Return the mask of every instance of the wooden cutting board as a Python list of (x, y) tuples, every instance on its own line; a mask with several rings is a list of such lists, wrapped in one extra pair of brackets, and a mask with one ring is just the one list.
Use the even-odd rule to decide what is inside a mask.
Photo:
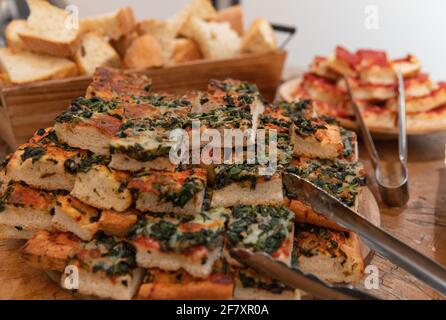
[[(58, 299), (76, 299), (70, 292), (63, 289), (44, 272), (28, 267), (20, 256), (19, 250), (25, 241), (17, 240), (0, 240), (0, 299), (43, 299), (47, 300)], [(359, 210), (363, 216), (376, 225), (380, 225), (380, 214), (378, 205), (373, 195), (367, 187), (361, 195)], [(364, 245), (362, 245), (362, 253), (366, 260), (370, 261), (370, 250)]]

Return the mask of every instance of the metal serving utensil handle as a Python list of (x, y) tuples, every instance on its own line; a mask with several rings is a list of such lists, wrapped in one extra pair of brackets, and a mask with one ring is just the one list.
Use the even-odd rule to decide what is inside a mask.
[(379, 166), (380, 159), (374, 143), (372, 137), (368, 128), (365, 123), (360, 110), (355, 101), (351, 87), (347, 77), (344, 75), (344, 79), (350, 99), (355, 117), (357, 123), (361, 132), (365, 146), (370, 156), (373, 167), (375, 171)]
[(321, 299), (342, 300), (354, 300), (358, 299), (365, 300), (376, 300), (377, 298), (367, 293), (357, 289), (350, 285), (332, 285), (325, 282), (313, 275), (305, 273), (297, 268), (292, 268), (279, 261), (274, 260), (268, 255), (264, 253), (253, 253), (245, 249), (232, 249), (230, 253), (237, 261), (250, 267), (261, 273), (265, 274), (272, 278), (277, 280), (290, 287), (295, 289), (299, 289), (309, 293), (316, 297)]
[(347, 229), (358, 233), (368, 246), (385, 257), (396, 265), (401, 267), (414, 276), (429, 285), (433, 288), (446, 295), (446, 269), (431, 259), (425, 256), (401, 241), (374, 225), (370, 222), (342, 203), (334, 197), (323, 190), (302, 178), (293, 174), (287, 173), (283, 175), (283, 182), (288, 191), (293, 193), (297, 199), (311, 206), (313, 210), (336, 222)]

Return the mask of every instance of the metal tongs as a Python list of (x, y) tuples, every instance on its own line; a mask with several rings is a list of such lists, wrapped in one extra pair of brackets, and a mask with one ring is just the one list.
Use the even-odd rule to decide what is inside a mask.
[(402, 75), (398, 71), (397, 75), (398, 83), (398, 126), (399, 134), (398, 139), (399, 157), (399, 161), (390, 168), (381, 165), (379, 156), (367, 126), (366, 126), (355, 100), (347, 77), (344, 78), (350, 98), (356, 121), (361, 131), (364, 143), (369, 154), (375, 173), (375, 177), (378, 184), (382, 201), (387, 205), (393, 207), (399, 207), (405, 205), (409, 199), (408, 184), (407, 153), (406, 118), (406, 111), (404, 85), (404, 81)]
[(290, 268), (282, 262), (273, 259), (268, 255), (264, 253), (253, 253), (245, 249), (231, 249), (231, 255), (240, 262), (253, 268), (259, 272), (269, 275), (270, 277), (279, 281), (294, 289), (299, 289), (311, 294), (316, 297), (321, 299), (340, 300), (376, 300), (377, 298), (367, 293), (357, 289), (350, 285), (332, 285), (325, 282), (311, 274), (304, 273), (296, 268)]
[[(446, 269), (437, 263), (376, 226), (324, 190), (297, 175), (289, 173), (283, 173), (283, 183), (288, 192), (294, 194), (297, 199), (313, 208), (313, 210), (344, 227), (357, 233), (369, 247), (439, 292), (446, 295)], [(296, 269), (290, 268), (262, 254), (245, 252), (240, 250), (231, 250), (231, 255), (240, 262), (283, 282), (293, 288), (299, 288), (321, 298), (336, 299), (373, 299), (373, 297), (349, 286), (332, 286), (311, 275), (305, 274)], [(398, 73), (399, 91), (399, 151), (401, 168), (400, 175), (400, 181), (394, 184), (383, 178), (378, 155), (368, 130), (364, 123), (360, 112), (352, 97), (356, 117), (363, 133), (364, 140), (372, 158), (377, 180), (380, 185), (383, 201), (391, 205), (398, 206), (403, 205), (408, 201), (407, 172), (407, 144), (405, 128), (405, 113), (404, 90), (402, 76)], [(347, 80), (345, 78), (350, 95), (351, 89)]]

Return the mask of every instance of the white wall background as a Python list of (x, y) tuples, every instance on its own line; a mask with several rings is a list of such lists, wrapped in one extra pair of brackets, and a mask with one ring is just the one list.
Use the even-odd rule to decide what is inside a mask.
[[(315, 54), (328, 55), (335, 45), (341, 44), (353, 50), (359, 48), (379, 48), (387, 50), (391, 58), (405, 55), (409, 52), (413, 53), (421, 59), (425, 71), (431, 74), (435, 80), (446, 80), (446, 0), (242, 0), (245, 13), (246, 24), (260, 16), (267, 18), (273, 22), (295, 25), (299, 30), (298, 35), (286, 46), (289, 52), (288, 66), (295, 67), (306, 67)], [(70, 2), (80, 5), (81, 15), (89, 15), (111, 10), (127, 3), (133, 7), (138, 18), (154, 17), (168, 18), (189, 0), (109, 0), (105, 1), (81, 0), (74, 0)], [(379, 28), (370, 30), (365, 27), (366, 13), (366, 7), (371, 5), (377, 6), (379, 21)]]

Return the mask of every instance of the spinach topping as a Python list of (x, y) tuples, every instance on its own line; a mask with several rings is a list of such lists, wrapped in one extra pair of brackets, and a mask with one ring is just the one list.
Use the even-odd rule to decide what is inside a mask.
[(104, 271), (108, 277), (112, 277), (129, 274), (134, 269), (137, 267), (135, 255), (136, 255), (136, 250), (130, 243), (123, 241), (117, 241), (114, 237), (105, 235), (101, 230), (96, 236), (93, 242), (96, 246), (103, 247), (100, 257), (110, 258), (110, 262), (100, 262), (92, 266), (93, 273), (100, 271)]
[(252, 120), (252, 115), (250, 111), (244, 108), (235, 107), (234, 105), (227, 105), (227, 106), (210, 111), (212, 112), (201, 114), (191, 114), (190, 117), (201, 121), (201, 125), (211, 128), (218, 128), (222, 127), (233, 128), (241, 128), (244, 126), (249, 125), (250, 127)]
[(65, 171), (71, 174), (76, 174), (80, 172), (86, 173), (90, 170), (92, 166), (99, 164), (104, 165), (108, 165), (110, 160), (107, 156), (101, 155), (96, 155), (90, 152), (85, 156), (81, 157), (79, 161), (74, 158), (67, 159), (64, 163), (64, 167)]
[(12, 182), (10, 182), (7, 188), (4, 193), (0, 196), (0, 213), (4, 211), (6, 208), (6, 202), (8, 198), (11, 194), (13, 191), (13, 187)]
[[(167, 215), (175, 218), (171, 221), (163, 220), (155, 221), (146, 217), (141, 217), (131, 228), (128, 234), (129, 239), (134, 239), (140, 236), (149, 237), (158, 241), (161, 251), (171, 251), (183, 253), (193, 248), (204, 246), (208, 249), (212, 249), (222, 244), (223, 240), (223, 230), (221, 229), (214, 230), (206, 229), (201, 229), (195, 232), (181, 232), (179, 229), (181, 224), (192, 223), (195, 217), (188, 217), (184, 219), (173, 214), (162, 214), (157, 216), (162, 219)], [(155, 217), (158, 215), (152, 215)]]
[(71, 122), (77, 118), (88, 119), (92, 117), (94, 113), (108, 113), (111, 111), (116, 109), (119, 103), (115, 101), (105, 101), (100, 98), (96, 97), (89, 99), (82, 97), (80, 97), (73, 100), (69, 109), (63, 112), (55, 118), (55, 122), (60, 123)]
[(225, 92), (232, 92), (244, 94), (255, 94), (259, 92), (257, 86), (254, 84), (249, 83), (245, 81), (236, 81), (229, 79), (223, 81), (215, 80), (211, 80), (210, 82), (210, 86), (216, 88), (217, 88)]
[(327, 127), (321, 122), (317, 121), (314, 119), (310, 119), (302, 117), (295, 117), (297, 118), (293, 118), (293, 122), (295, 125), (295, 133), (301, 136), (306, 137), (314, 134), (317, 130), (322, 129), (327, 129)]
[(338, 161), (320, 160), (306, 160), (303, 165), (297, 166), (291, 166), (287, 168), (287, 171), (298, 175), (331, 194), (348, 206), (353, 206), (360, 187), (366, 185), (366, 177), (357, 174), (357, 164)]
[(188, 201), (194, 197), (198, 193), (203, 190), (203, 183), (200, 179), (188, 177), (182, 187), (179, 191), (169, 191), (159, 194), (159, 200), (163, 202), (170, 202), (176, 207), (184, 207)]
[(257, 281), (252, 277), (246, 275), (239, 271), (238, 276), (241, 283), (244, 288), (250, 288), (257, 287), (264, 290), (277, 294), (281, 294), (284, 290), (288, 289), (285, 285), (280, 283), (275, 280), (271, 279), (271, 283), (267, 283), (262, 281)]
[[(233, 164), (229, 165), (223, 164), (219, 165), (215, 168), (215, 188), (220, 189), (231, 183), (236, 182), (249, 182), (251, 189), (255, 189), (259, 177), (258, 170), (258, 165), (242, 164)], [(270, 179), (272, 176), (264, 176), (263, 179)]]
[[(235, 247), (241, 243), (245, 246), (253, 249), (257, 251), (263, 251), (269, 254), (273, 254), (281, 247), (284, 240), (290, 232), (289, 227), (292, 223), (292, 214), (283, 206), (278, 207), (264, 206), (235, 206), (232, 210), (232, 219), (228, 226), (227, 235), (229, 247)], [(252, 232), (257, 232), (255, 240), (251, 239), (247, 243), (249, 236)]]
[(32, 163), (33, 163), (39, 160), (46, 152), (46, 151), (43, 147), (37, 146), (28, 146), (24, 148), (24, 151), (21, 156), (21, 160), (24, 161), (25, 161), (30, 158), (32, 159)]
[(111, 154), (117, 153), (121, 153), (125, 154), (131, 158), (142, 162), (154, 160), (158, 157), (166, 155), (170, 153), (171, 146), (159, 144), (157, 148), (149, 150), (145, 149), (140, 143), (136, 143), (130, 146), (118, 146), (110, 147)]

